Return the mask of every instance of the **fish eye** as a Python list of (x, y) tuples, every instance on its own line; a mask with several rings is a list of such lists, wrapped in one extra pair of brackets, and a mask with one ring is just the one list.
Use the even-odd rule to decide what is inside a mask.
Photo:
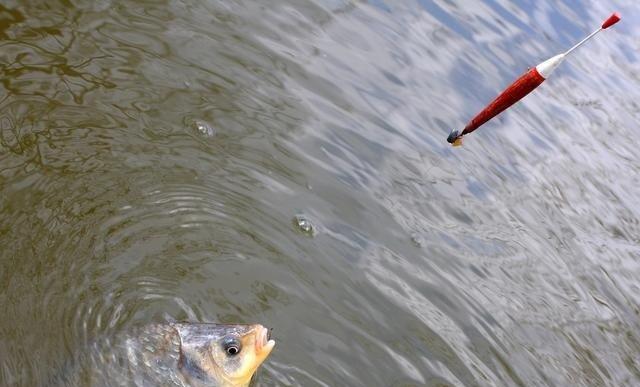
[(241, 344), (237, 338), (233, 337), (226, 337), (223, 341), (223, 348), (226, 354), (230, 356), (234, 356), (240, 353), (241, 349)]

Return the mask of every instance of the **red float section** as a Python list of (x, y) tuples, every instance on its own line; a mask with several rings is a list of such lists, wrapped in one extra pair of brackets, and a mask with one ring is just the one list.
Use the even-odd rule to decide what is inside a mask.
[(473, 118), (466, 126), (462, 132), (461, 136), (470, 133), (515, 103), (535, 89), (545, 80), (534, 67), (526, 72), (499, 95), (486, 107)]
[(467, 124), (461, 133), (456, 130), (452, 131), (447, 138), (448, 142), (455, 146), (461, 145), (462, 137), (472, 132), (482, 125), (514, 104), (538, 87), (564, 59), (568, 55), (577, 48), (601, 31), (610, 27), (621, 20), (619, 13), (614, 12), (604, 21), (599, 29), (593, 32), (574, 46), (565, 52), (550, 58), (537, 66), (537, 68), (532, 68), (525, 73), (513, 83), (509, 86)]
[(618, 12), (614, 12), (608, 19), (604, 21), (601, 27), (602, 29), (606, 29), (609, 27), (610, 27), (619, 21), (620, 21), (621, 18)]

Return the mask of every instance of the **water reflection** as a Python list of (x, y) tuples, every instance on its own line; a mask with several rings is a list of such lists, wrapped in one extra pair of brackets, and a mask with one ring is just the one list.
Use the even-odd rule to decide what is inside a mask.
[[(637, 278), (638, 182), (634, 129), (638, 120), (638, 76), (632, 36), (638, 33), (631, 1), (570, 4), (543, 2), (370, 1), (134, 2), (5, 2), (0, 7), (0, 237), (0, 302), (7, 317), (0, 322), (0, 354), (0, 381), (7, 385), (41, 385), (55, 369), (73, 373), (67, 362), (98, 338), (130, 331), (135, 325), (168, 320), (259, 322), (272, 327), (279, 346), (258, 375), (256, 385), (625, 385), (640, 381), (635, 355), (639, 351)], [(444, 139), (526, 67), (573, 43), (616, 6), (625, 18), (618, 29), (590, 43), (538, 91), (482, 131), (461, 150), (452, 151)], [(308, 239), (290, 224), (296, 215), (304, 215), (318, 231)]]

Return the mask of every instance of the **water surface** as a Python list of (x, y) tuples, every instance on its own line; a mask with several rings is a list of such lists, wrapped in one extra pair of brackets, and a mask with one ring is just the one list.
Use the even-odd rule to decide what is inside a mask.
[[(165, 321), (258, 322), (273, 328), (278, 347), (256, 377), (257, 386), (531, 386), (619, 386), (640, 384), (640, 205), (640, 164), (637, 158), (640, 88), (638, 11), (633, 0), (584, 1), (300, 0), (260, 1), (29, 1), (4, 0), (0, 6), (0, 238), (0, 384), (12, 386), (39, 386), (96, 338), (125, 333), (137, 325)], [(452, 128), (460, 128), (502, 88), (529, 67), (569, 47), (595, 28), (613, 9), (621, 12), (624, 20), (575, 53), (537, 92), (466, 139), (462, 149), (453, 149), (444, 141)]]

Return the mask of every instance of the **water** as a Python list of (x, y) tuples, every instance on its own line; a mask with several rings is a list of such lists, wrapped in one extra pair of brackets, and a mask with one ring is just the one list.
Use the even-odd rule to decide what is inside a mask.
[[(142, 324), (165, 321), (258, 322), (273, 328), (277, 347), (257, 376), (257, 386), (393, 386), (478, 385), (619, 386), (640, 384), (640, 246), (640, 166), (636, 151), (640, 115), (639, 16), (633, 0), (583, 1), (386, 1), (308, 0), (254, 1), (3, 1), (0, 7), (0, 302), (0, 385), (37, 386), (97, 338), (125, 333)], [(538, 91), (467, 138), (462, 149), (452, 149), (444, 140), (525, 69), (573, 45), (615, 10), (622, 12), (622, 22), (579, 49)]]

